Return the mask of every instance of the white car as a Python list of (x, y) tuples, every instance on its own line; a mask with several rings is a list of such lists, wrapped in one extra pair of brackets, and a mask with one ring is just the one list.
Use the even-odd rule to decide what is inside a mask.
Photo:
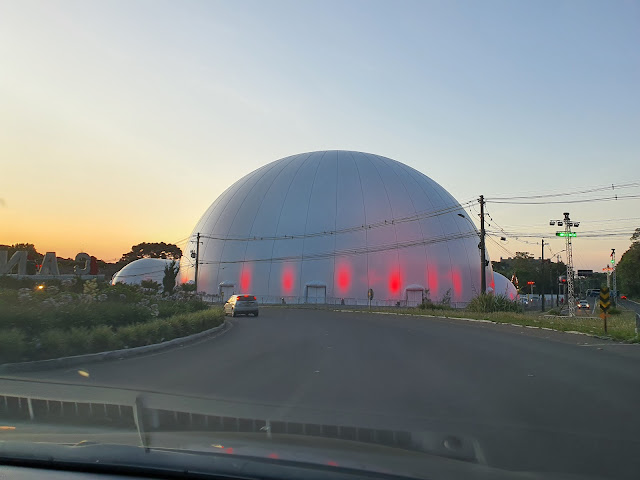
[(259, 309), (256, 296), (251, 295), (232, 295), (224, 306), (225, 315), (229, 314), (234, 317), (242, 314), (247, 315), (251, 314), (257, 317), (259, 313)]
[(590, 306), (587, 300), (580, 300), (578, 303), (578, 309), (589, 309), (590, 307)]

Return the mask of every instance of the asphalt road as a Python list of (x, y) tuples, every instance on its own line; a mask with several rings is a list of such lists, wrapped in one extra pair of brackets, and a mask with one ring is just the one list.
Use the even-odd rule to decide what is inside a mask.
[(640, 314), (640, 303), (638, 303), (632, 300), (618, 300), (620, 306), (621, 306), (628, 309), (633, 311), (638, 314)]
[(15, 376), (116, 386), (236, 400), (317, 408), (326, 411), (330, 423), (331, 412), (346, 412), (353, 423), (376, 415), (400, 429), (454, 432), (477, 439), (490, 464), (520, 470), (537, 469), (599, 475), (611, 478), (637, 478), (640, 472), (640, 346), (613, 343), (581, 335), (454, 320), (318, 310), (263, 308), (259, 317), (232, 318), (232, 328), (216, 338), (158, 354), (86, 366), (89, 378), (79, 377), (77, 369), (37, 372)]

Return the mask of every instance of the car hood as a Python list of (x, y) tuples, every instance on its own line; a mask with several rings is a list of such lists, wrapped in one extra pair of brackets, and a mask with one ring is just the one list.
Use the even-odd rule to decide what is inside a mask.
[[(474, 436), (454, 425), (435, 424), (433, 429), (397, 430), (388, 418), (372, 415), (363, 423), (354, 423), (349, 413), (331, 412), (332, 423), (327, 422), (327, 412), (317, 410), (107, 387), (6, 378), (0, 378), (0, 393), (6, 405), (3, 416), (6, 429), (0, 431), (0, 454), (4, 462), (37, 462), (43, 459), (55, 459), (60, 462), (121, 465), (138, 468), (170, 468), (173, 461), (185, 468), (203, 468), (202, 458), (217, 459), (209, 468), (237, 475), (260, 470), (276, 473), (278, 468), (293, 471), (302, 468), (327, 474), (363, 472), (370, 474), (419, 478), (504, 478), (597, 478), (583, 475), (575, 476), (548, 468), (531, 468), (535, 463), (513, 466), (508, 463), (487, 461), (488, 457), (509, 456), (510, 430), (501, 426), (491, 429), (500, 439), (500, 450), (496, 451), (490, 435)], [(575, 441), (577, 437), (567, 436), (560, 432), (529, 432), (535, 443)], [(639, 447), (627, 443), (613, 446), (623, 451)], [(594, 445), (594, 438), (587, 438), (584, 445)]]

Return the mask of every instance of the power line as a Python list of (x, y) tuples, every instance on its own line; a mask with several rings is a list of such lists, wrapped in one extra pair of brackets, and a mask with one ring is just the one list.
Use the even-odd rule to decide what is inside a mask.
[(486, 201), (493, 203), (500, 204), (525, 205), (537, 205), (558, 204), (581, 203), (587, 203), (603, 201), (614, 201), (640, 198), (640, 194), (636, 195), (617, 195), (606, 197), (584, 199), (568, 200), (546, 201), (514, 201), (490, 199)]
[(506, 252), (509, 256), (514, 257), (515, 257), (515, 253), (514, 253), (508, 249), (499, 242), (495, 240), (492, 236), (488, 235), (486, 237), (499, 247)]
[(498, 200), (513, 200), (520, 199), (545, 198), (563, 196), (579, 195), (609, 190), (631, 188), (640, 186), (640, 182), (630, 182), (632, 183), (621, 184), (617, 185), (613, 184), (605, 186), (594, 187), (582, 190), (571, 192), (562, 191), (544, 194), (538, 194), (514, 196), (493, 197), (489, 197), (489, 200), (493, 201)]
[(360, 255), (407, 248), (444, 242), (452, 240), (458, 240), (477, 236), (476, 231), (467, 231), (467, 232), (450, 235), (399, 243), (383, 244), (375, 246), (356, 247), (348, 249), (317, 253), (308, 253), (292, 256), (251, 259), (220, 261), (210, 261), (200, 262), (200, 264), (218, 265), (225, 264), (259, 263), (266, 262), (282, 262), (308, 260), (319, 260), (328, 258)]
[(437, 210), (418, 212), (407, 216), (382, 220), (373, 223), (348, 227), (342, 229), (330, 230), (301, 234), (286, 234), (274, 236), (230, 236), (201, 234), (200, 237), (213, 240), (230, 241), (247, 241), (245, 242), (258, 241), (283, 240), (313, 238), (368, 230), (376, 228), (388, 227), (394, 225), (418, 221), (439, 216), (458, 211), (469, 205), (465, 204), (456, 204)]

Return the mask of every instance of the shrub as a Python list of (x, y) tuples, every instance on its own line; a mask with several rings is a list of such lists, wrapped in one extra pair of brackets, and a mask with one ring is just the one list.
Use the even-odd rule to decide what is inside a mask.
[(51, 358), (67, 356), (71, 350), (70, 349), (66, 333), (58, 329), (44, 330), (38, 338), (39, 348), (39, 357), (44, 358)]
[(140, 340), (140, 333), (137, 325), (130, 325), (118, 329), (115, 334), (117, 342), (121, 348), (132, 348), (141, 345)]
[(24, 333), (17, 329), (7, 329), (5, 330), (0, 330), (0, 362), (5, 363), (21, 361), (27, 349), (27, 345)]
[(85, 328), (71, 328), (67, 335), (67, 341), (69, 349), (72, 355), (78, 355), (86, 353), (90, 350), (91, 344), (91, 336), (89, 331)]
[(194, 292), (196, 291), (196, 287), (195, 283), (182, 283), (184, 284), (180, 285), (180, 289), (185, 292)]
[(187, 313), (205, 310), (209, 308), (207, 304), (199, 298), (192, 298), (185, 301), (162, 301), (158, 302), (159, 318), (164, 318), (183, 313)]
[(85, 295), (89, 295), (94, 298), (97, 294), (99, 289), (97, 280), (98, 279), (94, 278), (93, 279), (85, 281), (83, 287), (83, 294)]
[[(21, 328), (0, 327), (0, 363), (51, 358), (112, 350), (121, 348), (148, 345), (192, 334), (221, 324), (224, 318), (222, 309), (210, 309), (176, 315), (169, 318), (151, 319), (148, 308), (129, 304), (116, 304), (110, 306), (123, 309), (120, 313), (130, 311), (134, 307), (147, 311), (144, 321), (133, 323), (127, 322), (117, 328), (100, 322), (100, 311), (94, 308), (96, 304), (75, 306), (65, 311), (72, 313), (69, 318), (60, 315), (61, 311), (56, 309), (56, 317), (46, 310), (33, 311), (23, 319), (17, 316), (11, 318), (26, 321), (18, 324)], [(1, 310), (0, 319), (6, 313)], [(83, 319), (83, 313), (89, 317)]]
[(143, 295), (138, 285), (130, 285), (122, 283), (117, 283), (114, 285), (109, 285), (104, 291), (109, 301), (124, 303), (137, 303), (142, 299)]
[(452, 310), (452, 307), (448, 304), (436, 304), (427, 299), (425, 299), (422, 303), (418, 305), (418, 308), (424, 310)]
[(173, 331), (176, 338), (186, 336), (187, 329), (184, 320), (184, 315), (177, 315), (166, 320), (171, 327)]
[(99, 325), (91, 330), (90, 335), (90, 341), (91, 351), (96, 352), (107, 351), (117, 347), (117, 341), (111, 328), (106, 325)]
[(467, 306), (467, 310), (474, 312), (484, 313), (497, 312), (501, 311), (504, 312), (519, 312), (522, 310), (518, 302), (509, 300), (506, 296), (502, 295), (480, 294), (472, 299)]
[(0, 275), (0, 288), (4, 288), (8, 289), (17, 290), (21, 288), (26, 288), (33, 289), (35, 285), (35, 280), (30, 279), (26, 278), (19, 278), (13, 277), (6, 275)]
[(555, 308), (551, 308), (547, 313), (550, 315), (560, 315), (561, 311), (559, 307), (558, 309), (557, 307)]
[(165, 320), (156, 320), (158, 325), (157, 332), (159, 341), (163, 341), (171, 339), (175, 337), (175, 332), (172, 324)]
[(440, 302), (440, 304), (446, 306), (450, 306), (451, 304), (451, 289), (448, 289), (443, 296)]
[(608, 311), (607, 313), (611, 315), (618, 315), (622, 313), (622, 312), (619, 308), (615, 307), (611, 307)]
[(160, 287), (159, 283), (149, 279), (147, 279), (141, 281), (140, 285), (143, 289), (147, 289), (152, 290), (156, 292), (158, 291)]
[(162, 281), (165, 294), (172, 295), (176, 284), (176, 278), (179, 271), (179, 267), (174, 259), (169, 265), (165, 265), (164, 272), (164, 276)]

